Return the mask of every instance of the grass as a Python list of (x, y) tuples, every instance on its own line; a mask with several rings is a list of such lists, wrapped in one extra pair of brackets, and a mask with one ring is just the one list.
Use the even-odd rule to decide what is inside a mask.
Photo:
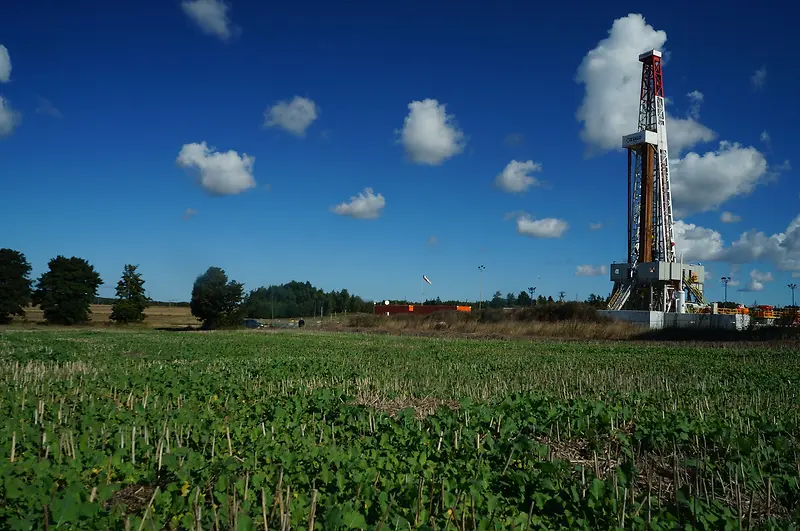
[(565, 303), (540, 306), (508, 312), (495, 310), (468, 313), (452, 312), (440, 312), (424, 315), (403, 314), (391, 316), (364, 314), (350, 316), (346, 327), (354, 330), (406, 335), (453, 336), (476, 338), (534, 338), (586, 340), (625, 340), (675, 342), (737, 342), (782, 343), (795, 344), (800, 338), (800, 327), (772, 326), (743, 330), (699, 327), (671, 328), (652, 330), (630, 323), (615, 320), (599, 314), (596, 310), (578, 303)]
[(7, 420), (0, 430), (0, 471), (5, 479), (6, 501), (0, 519), (41, 528), (42, 521), (82, 527), (177, 527), (223, 528), (291, 524), (291, 528), (341, 529), (349, 523), (358, 528), (490, 528), (523, 529), (658, 528), (768, 525), (783, 529), (800, 516), (800, 394), (800, 363), (796, 346), (732, 345), (722, 348), (699, 345), (677, 347), (620, 341), (572, 342), (358, 334), (237, 331), (215, 332), (35, 329), (6, 331), (0, 335), (0, 412)]

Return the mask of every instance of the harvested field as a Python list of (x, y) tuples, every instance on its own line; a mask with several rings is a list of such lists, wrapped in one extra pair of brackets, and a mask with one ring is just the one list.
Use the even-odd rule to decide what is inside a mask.
[(579, 342), (464, 339), (314, 332), (164, 332), (148, 330), (6, 330), (0, 336), (0, 412), (7, 420), (0, 429), (0, 472), (5, 480), (0, 519), (11, 527), (150, 528), (263, 528), (362, 529), (557, 529), (787, 528), (800, 517), (800, 395), (800, 362), (796, 349), (733, 345), (723, 348), (610, 341)]

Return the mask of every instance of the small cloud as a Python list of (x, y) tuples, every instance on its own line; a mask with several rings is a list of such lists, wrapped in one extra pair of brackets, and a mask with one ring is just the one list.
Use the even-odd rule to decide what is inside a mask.
[(754, 292), (763, 291), (765, 283), (775, 280), (770, 272), (765, 273), (755, 269), (750, 272), (750, 281), (742, 288), (737, 291), (744, 292)]
[(592, 265), (578, 265), (576, 269), (575, 276), (597, 276), (604, 275), (608, 274), (608, 266), (602, 265), (596, 267)]
[(513, 133), (506, 136), (504, 142), (507, 146), (511, 147), (515, 147), (523, 145), (525, 141), (524, 135), (517, 133)]
[(339, 215), (362, 219), (374, 219), (379, 217), (386, 203), (385, 199), (380, 193), (376, 195), (371, 188), (366, 188), (363, 192), (351, 197), (349, 202), (343, 202), (331, 208), (331, 211)]
[(598, 223), (590, 223), (589, 225), (589, 229), (593, 231), (595, 230), (599, 230), (603, 228), (603, 224), (600, 222), (596, 222)]
[(409, 159), (414, 163), (437, 166), (449, 159), (463, 152), (466, 146), (466, 137), (454, 122), (455, 117), (451, 114), (447, 114), (445, 104), (440, 104), (437, 100), (429, 98), (421, 101), (413, 101), (408, 104), (409, 113), (404, 120), (403, 129), (395, 132), (400, 134), (399, 142), (403, 145)]
[(790, 171), (791, 169), (790, 161), (787, 159), (782, 163), (780, 164), (775, 167), (775, 171), (778, 172)]
[(187, 220), (194, 216), (198, 213), (198, 211), (192, 208), (187, 208), (184, 213), (183, 216), (183, 220)]
[(22, 114), (12, 108), (9, 101), (0, 96), (0, 138), (8, 137), (21, 124), (22, 118)]
[(235, 34), (238, 34), (241, 30), (232, 23), (228, 15), (230, 6), (219, 0), (185, 0), (181, 2), (181, 6), (185, 14), (200, 27), (201, 31), (207, 34), (216, 36), (222, 40), (226, 41)]
[(689, 114), (690, 117), (696, 120), (699, 119), (699, 113), (700, 105), (704, 102), (704, 97), (703, 93), (697, 90), (695, 90), (687, 94), (687, 96), (691, 103)]
[(55, 107), (50, 101), (42, 97), (38, 97), (39, 104), (36, 109), (36, 113), (61, 119), (63, 115), (60, 110)]
[(213, 147), (209, 148), (204, 140), (203, 142), (183, 145), (176, 162), (180, 166), (184, 168), (193, 168), (199, 172), (200, 184), (208, 192), (213, 195), (236, 195), (257, 185), (253, 176), (253, 166), (256, 158), (245, 154), (239, 155), (236, 151), (218, 152)]
[(750, 79), (754, 90), (759, 90), (764, 87), (767, 73), (766, 67), (764, 66), (754, 72)]
[(566, 231), (568, 230), (569, 226), (567, 222), (563, 220), (555, 218), (546, 218), (535, 220), (527, 215), (522, 215), (517, 218), (516, 223), (518, 233), (522, 235), (541, 238), (561, 238)]
[(765, 129), (760, 135), (760, 139), (762, 143), (763, 143), (769, 147), (771, 144), (771, 137), (768, 132)]
[(264, 115), (265, 119), (264, 123), (264, 127), (279, 127), (297, 136), (304, 137), (306, 130), (312, 122), (318, 118), (318, 108), (314, 101), (300, 96), (295, 96), (292, 100), (288, 102), (284, 100), (278, 102), (273, 106), (266, 109)]
[(438, 240), (436, 236), (431, 235), (428, 239), (427, 244), (427, 246), (432, 247), (438, 244)]
[(800, 278), (800, 272), (793, 272), (792, 274), (792, 278)]
[(507, 164), (502, 173), (496, 175), (495, 185), (504, 191), (510, 193), (519, 193), (524, 192), (529, 188), (538, 184), (538, 180), (529, 174), (541, 171), (542, 165), (531, 160), (523, 162), (513, 160)]
[(4, 45), (0, 45), (0, 83), (6, 83), (10, 81), (10, 76), (12, 68), (10, 57), (8, 50)]
[(735, 223), (741, 221), (741, 217), (731, 212), (725, 211), (720, 215), (720, 221), (724, 223)]

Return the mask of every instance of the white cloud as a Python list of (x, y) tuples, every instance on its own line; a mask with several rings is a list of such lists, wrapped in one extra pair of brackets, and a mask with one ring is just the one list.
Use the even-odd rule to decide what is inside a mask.
[(800, 272), (793, 272), (792, 274), (792, 278), (800, 278)]
[(762, 67), (755, 71), (751, 77), (751, 82), (754, 90), (758, 90), (764, 87), (765, 82), (767, 73), (766, 67)]
[(596, 267), (591, 265), (578, 265), (576, 269), (575, 276), (597, 276), (606, 275), (608, 272), (608, 267), (605, 265), (601, 265)]
[(198, 211), (192, 208), (187, 208), (184, 213), (183, 215), (183, 219), (187, 220), (189, 219), (198, 213)]
[(741, 217), (731, 212), (725, 211), (720, 215), (720, 221), (724, 223), (735, 223), (741, 221)]
[(427, 245), (432, 247), (438, 244), (438, 240), (436, 236), (432, 235), (428, 238), (428, 240)]
[(694, 152), (688, 153), (683, 159), (671, 161), (671, 174), (672, 194), (676, 216), (684, 217), (691, 214), (715, 209), (733, 197), (748, 194), (759, 184), (768, 177), (768, 165), (766, 159), (757, 149), (723, 141), (719, 145), (719, 149), (700, 155)]
[(197, 24), (204, 33), (216, 36), (225, 41), (229, 39), (233, 34), (239, 31), (239, 28), (233, 25), (228, 15), (230, 7), (222, 1), (218, 0), (185, 0), (181, 2), (181, 6), (185, 14)]
[(520, 193), (525, 191), (529, 188), (538, 184), (538, 180), (530, 175), (530, 173), (541, 171), (542, 167), (541, 163), (535, 163), (531, 160), (523, 162), (513, 160), (507, 164), (502, 173), (496, 175), (495, 185), (506, 192), (513, 193)]
[(176, 162), (180, 167), (197, 169), (201, 186), (212, 195), (235, 195), (257, 185), (253, 176), (253, 166), (256, 158), (245, 154), (239, 155), (236, 151), (218, 152), (213, 147), (209, 148), (204, 140), (203, 142), (183, 145)]
[(300, 96), (295, 96), (290, 102), (284, 101), (280, 101), (273, 106), (267, 109), (264, 114), (265, 118), (264, 127), (279, 127), (289, 132), (298, 136), (304, 136), (306, 130), (318, 116), (318, 108), (314, 101)]
[(464, 133), (454, 124), (454, 116), (446, 114), (446, 104), (440, 104), (437, 100), (428, 98), (422, 101), (412, 101), (408, 106), (409, 112), (404, 121), (403, 129), (399, 132), (400, 136), (399, 140), (403, 145), (408, 156), (412, 161), (419, 164), (438, 165), (462, 152), (466, 145), (466, 139)]
[(547, 218), (536, 220), (532, 219), (529, 215), (521, 215), (516, 219), (517, 232), (522, 235), (543, 238), (560, 238), (568, 230), (569, 226), (567, 222), (563, 220), (554, 218)]
[(589, 225), (589, 229), (595, 231), (593, 230), (598, 230), (602, 229), (603, 225), (602, 223), (598, 222), (596, 223), (590, 223)]
[(331, 209), (335, 214), (363, 219), (374, 219), (379, 217), (386, 203), (385, 199), (380, 193), (376, 195), (371, 188), (367, 188), (356, 196), (352, 196), (348, 202), (342, 202)]
[[(576, 81), (585, 85), (584, 99), (575, 116), (583, 125), (580, 135), (590, 153), (621, 149), (621, 136), (637, 131), (641, 65), (637, 55), (651, 49), (662, 49), (668, 38), (665, 32), (656, 30), (639, 14), (630, 14), (614, 21), (607, 37), (585, 55), (577, 71)], [(673, 198), (676, 215), (682, 216), (714, 209), (732, 197), (749, 193), (756, 185), (769, 176), (766, 161), (761, 153), (753, 147), (744, 147), (737, 143), (721, 142), (718, 149), (705, 154), (689, 153), (683, 158), (681, 154), (697, 145), (717, 140), (717, 134), (710, 128), (698, 121), (699, 105), (705, 98), (699, 90), (688, 93), (691, 104), (688, 117), (682, 118), (668, 114), (667, 123), (672, 170)]]
[(700, 123), (694, 118), (680, 118), (672, 116), (668, 116), (667, 120), (668, 140), (670, 155), (673, 159), (679, 157), (684, 151), (693, 147), (698, 144), (711, 142), (717, 138), (718, 134), (706, 126)]
[(3, 45), (0, 44), (0, 82), (5, 83), (10, 82), (10, 76), (12, 67), (11, 62), (10, 55), (7, 48)]
[[(575, 116), (583, 125), (580, 135), (591, 152), (621, 149), (621, 137), (638, 130), (638, 113), (641, 78), (641, 64), (638, 59), (638, 55), (653, 48), (662, 50), (667, 38), (665, 31), (657, 31), (646, 23), (641, 14), (630, 14), (614, 21), (607, 37), (599, 42), (596, 47), (587, 53), (577, 71), (576, 81), (585, 85), (585, 96)], [(713, 140), (715, 133), (691, 118), (679, 119), (667, 117), (670, 146), (675, 155), (701, 141)]]
[(689, 112), (689, 116), (694, 119), (699, 119), (699, 110), (700, 106), (704, 100), (704, 96), (703, 93), (697, 90), (695, 90), (687, 94), (691, 104)]
[(0, 96), (0, 138), (8, 137), (21, 122), (22, 118), (22, 114), (13, 109), (9, 101)]
[(772, 263), (781, 271), (800, 271), (800, 214), (791, 221), (785, 231), (769, 235), (754, 229), (741, 233), (738, 239), (726, 247), (720, 233), (716, 231), (679, 220), (675, 224), (676, 250), (678, 254), (684, 253), (684, 260), (701, 260), (725, 262), (735, 265), (756, 262)]
[(764, 130), (760, 135), (760, 141), (768, 146), (772, 145), (771, 144), (771, 137), (768, 131)]
[(679, 258), (682, 254), (684, 261), (692, 261), (713, 260), (722, 251), (724, 244), (722, 237), (720, 233), (711, 229), (704, 228), (691, 223), (687, 223), (681, 220), (677, 220), (674, 225), (675, 245), (676, 254)]
[(750, 272), (750, 281), (742, 288), (739, 291), (747, 292), (762, 291), (764, 290), (764, 283), (774, 281), (773, 275), (769, 272), (764, 273), (755, 269)]

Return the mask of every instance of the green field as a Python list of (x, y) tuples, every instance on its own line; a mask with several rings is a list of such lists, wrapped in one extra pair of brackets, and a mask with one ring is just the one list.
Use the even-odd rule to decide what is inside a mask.
[(161, 529), (546, 529), (699, 529), (790, 528), (800, 517), (799, 352), (788, 348), (675, 346), (616, 342), (580, 343), (420, 338), (338, 333), (47, 331), (16, 330), (0, 333), (0, 473), (2, 477), (0, 529), (60, 528)]

